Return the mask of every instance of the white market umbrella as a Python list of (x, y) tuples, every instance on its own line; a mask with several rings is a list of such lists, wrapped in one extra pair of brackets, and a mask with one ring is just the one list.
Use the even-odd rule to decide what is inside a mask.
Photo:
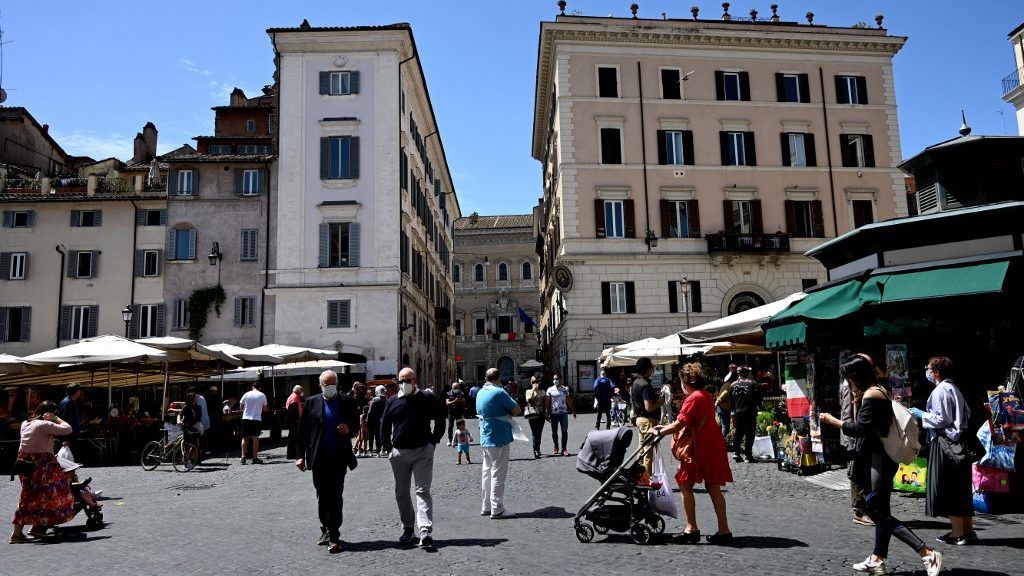
[(315, 360), (335, 360), (339, 357), (337, 351), (285, 345), (272, 343), (255, 348), (249, 351), (253, 354), (265, 354), (275, 356), (281, 358), (286, 362), (295, 362)]
[(22, 358), (7, 354), (0, 354), (0, 375), (15, 374), (40, 373), (51, 373), (56, 371), (56, 367), (50, 366), (35, 365), (25, 362)]
[(225, 373), (225, 380), (256, 380), (261, 374), (272, 377), (287, 377), (309, 375), (318, 375), (326, 370), (338, 370), (354, 364), (336, 360), (315, 360), (309, 361), (289, 363), (270, 366), (256, 366), (232, 370)]
[(762, 324), (772, 317), (807, 296), (802, 292), (798, 292), (780, 300), (760, 306), (685, 330), (678, 332), (685, 341), (692, 342), (722, 341), (729, 340), (758, 341), (763, 340)]
[(164, 377), (161, 407), (161, 422), (164, 418), (167, 401), (167, 391), (169, 384), (169, 363), (174, 362), (192, 361), (205, 362), (218, 362), (240, 367), (243, 363), (241, 359), (237, 358), (226, 352), (209, 348), (194, 340), (168, 336), (140, 339), (135, 341), (161, 350), (168, 354), (168, 358), (164, 363)]
[(281, 357), (266, 353), (258, 353), (253, 350), (230, 344), (224, 343), (219, 343), (206, 346), (210, 350), (222, 352), (245, 362), (251, 362), (265, 364), (280, 364), (286, 361)]
[(542, 368), (544, 367), (543, 363), (533, 359), (529, 359), (518, 366), (522, 369)]

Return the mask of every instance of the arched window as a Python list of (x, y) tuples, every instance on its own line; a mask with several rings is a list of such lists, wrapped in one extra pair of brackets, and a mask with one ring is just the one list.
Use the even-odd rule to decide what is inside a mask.
[(461, 282), (461, 265), (455, 265), (453, 268), (453, 282), (457, 283)]
[(524, 262), (522, 265), (522, 272), (521, 276), (522, 280), (532, 280), (532, 266), (530, 262)]
[(481, 263), (476, 263), (474, 271), (474, 281), (479, 282), (483, 282), (485, 278), (484, 277), (484, 265)]
[(500, 263), (498, 267), (498, 281), (508, 281), (509, 279), (508, 265), (505, 263)]

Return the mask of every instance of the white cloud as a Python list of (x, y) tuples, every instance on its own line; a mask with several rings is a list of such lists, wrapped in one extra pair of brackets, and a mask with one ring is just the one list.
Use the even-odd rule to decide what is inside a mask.
[(201, 68), (194, 62), (192, 60), (183, 58), (179, 60), (181, 67), (187, 71), (204, 76), (209, 76), (212, 74), (209, 70)]
[(131, 158), (133, 149), (133, 136), (126, 136), (118, 133), (104, 134), (99, 134), (91, 132), (77, 131), (69, 133), (62, 133), (55, 131), (51, 135), (67, 153), (77, 156), (89, 156), (97, 160), (114, 157), (124, 160)]

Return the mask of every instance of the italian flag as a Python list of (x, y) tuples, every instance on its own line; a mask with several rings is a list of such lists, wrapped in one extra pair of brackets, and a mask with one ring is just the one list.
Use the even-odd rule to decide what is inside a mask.
[(806, 372), (806, 367), (802, 365), (786, 365), (785, 370), (785, 378), (788, 414), (791, 418), (809, 416), (810, 408), (810, 401), (808, 394)]

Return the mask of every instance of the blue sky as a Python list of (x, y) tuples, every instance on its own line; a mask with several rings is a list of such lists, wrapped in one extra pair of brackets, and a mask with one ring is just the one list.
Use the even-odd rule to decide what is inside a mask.
[[(386, 2), (304, 0), (287, 3), (260, 0), (209, 2), (190, 0), (163, 2), (107, 0), (97, 3), (62, 0), (43, 3), (13, 0), (0, 5), (5, 40), (3, 82), (9, 105), (27, 107), (73, 155), (130, 157), (132, 137), (149, 120), (159, 127), (161, 152), (192, 141), (193, 136), (212, 133), (213, 105), (227, 104), (227, 95), (235, 85), (254, 95), (273, 78), (273, 55), (265, 28), (297, 25), (306, 17), (315, 26), (340, 26), (407, 22), (412, 23), (463, 213), (526, 213), (541, 194), (540, 164), (529, 156), (539, 21), (552, 19), (557, 12), (556, 1), (474, 2), (393, 0)], [(1013, 108), (1002, 102), (1000, 80), (1015, 68), (1006, 34), (1024, 20), (1021, 0), (1002, 0), (968, 3), (949, 0), (827, 1), (783, 1), (779, 1), (782, 19), (803, 21), (808, 9), (816, 13), (815, 23), (831, 25), (873, 24), (875, 14), (884, 14), (889, 33), (911, 38), (894, 60), (903, 154), (907, 158), (925, 146), (957, 135), (960, 109), (965, 108), (975, 134), (1016, 134)], [(700, 5), (703, 19), (721, 16), (721, 2), (640, 1), (640, 16), (688, 18), (690, 5)], [(568, 12), (578, 10), (586, 15), (629, 16), (629, 1), (569, 1)], [(754, 6), (764, 18), (771, 2), (733, 2), (732, 14), (745, 15)]]

